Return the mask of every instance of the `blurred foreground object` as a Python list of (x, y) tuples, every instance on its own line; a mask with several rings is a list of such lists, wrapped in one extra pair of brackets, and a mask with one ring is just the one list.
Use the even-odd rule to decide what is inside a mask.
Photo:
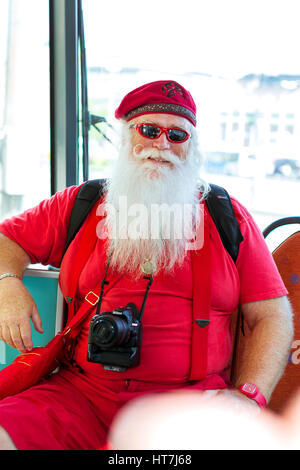
[(109, 440), (113, 450), (145, 450), (164, 449), (177, 450), (275, 450), (291, 450), (300, 449), (300, 393), (294, 398), (281, 418), (267, 410), (261, 411), (257, 408), (243, 405), (226, 394), (219, 395), (207, 393), (200, 394), (196, 392), (172, 392), (161, 395), (148, 395), (137, 399), (126, 405), (116, 417), (111, 429)]

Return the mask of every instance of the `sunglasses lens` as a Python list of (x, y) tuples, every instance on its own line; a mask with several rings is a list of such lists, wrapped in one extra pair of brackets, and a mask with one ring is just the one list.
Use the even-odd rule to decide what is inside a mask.
[(157, 127), (153, 125), (149, 125), (145, 124), (140, 127), (140, 131), (142, 134), (144, 136), (148, 138), (154, 139), (155, 138), (160, 134), (160, 129)]
[[(152, 124), (141, 124), (139, 127), (139, 131), (143, 136), (147, 138), (154, 139), (159, 137), (162, 131), (163, 130), (159, 127)], [(189, 134), (184, 130), (175, 128), (173, 129), (168, 129), (168, 139), (172, 142), (179, 143), (185, 141), (189, 136)]]
[(170, 129), (168, 132), (169, 139), (174, 142), (181, 142), (183, 141), (187, 138), (188, 134), (184, 130), (176, 129)]

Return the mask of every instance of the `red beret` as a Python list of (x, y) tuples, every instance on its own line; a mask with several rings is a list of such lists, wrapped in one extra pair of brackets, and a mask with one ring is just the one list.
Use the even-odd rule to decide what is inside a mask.
[(152, 113), (163, 113), (179, 115), (184, 117), (190, 121), (196, 127), (196, 105), (190, 93), (185, 88), (175, 81), (156, 81), (141, 86), (127, 94), (124, 98), (115, 112), (116, 119), (124, 118), (128, 121), (137, 116)]

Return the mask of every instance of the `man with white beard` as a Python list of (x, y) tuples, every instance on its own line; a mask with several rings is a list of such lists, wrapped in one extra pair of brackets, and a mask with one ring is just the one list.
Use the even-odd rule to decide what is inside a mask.
[[(1, 223), (0, 254), (0, 338), (24, 353), (28, 363), (32, 349), (30, 319), (37, 330), (42, 332), (41, 319), (32, 298), (22, 283), (23, 272), (30, 262), (60, 267), (60, 286), (73, 315), (87, 302), (91, 305), (88, 317), (84, 319), (72, 350), (61, 361), (59, 371), (19, 394), (0, 401), (0, 449), (104, 449), (112, 421), (124, 404), (144, 394), (172, 391), (193, 392), (201, 396), (230, 397), (230, 404), (250, 412), (264, 409), (285, 366), (292, 338), (292, 314), (286, 297), (287, 293), (270, 254), (257, 227), (247, 210), (232, 197), (232, 202), (243, 237), (236, 263), (230, 259), (204, 202), (210, 187), (199, 178), (200, 160), (196, 136), (196, 106), (191, 94), (175, 81), (157, 81), (142, 86), (127, 94), (116, 111), (116, 118), (123, 121), (122, 148), (115, 172), (103, 195), (90, 213), (63, 257), (69, 219), (79, 187), (68, 188), (32, 209)], [(247, 355), (237, 382), (231, 385), (227, 372), (232, 352), (231, 315), (241, 302), (245, 319), (253, 331)], [(75, 286), (74, 294), (69, 293), (71, 284)], [(134, 426), (127, 432), (134, 433)]]
[[(112, 234), (112, 253), (111, 266), (116, 268), (119, 272), (123, 270), (132, 271), (139, 275), (139, 265), (145, 259), (151, 259), (157, 273), (162, 268), (165, 272), (174, 269), (175, 264), (181, 265), (186, 254), (187, 246), (191, 239), (196, 236), (201, 218), (200, 201), (210, 188), (199, 177), (201, 159), (197, 143), (197, 135), (189, 121), (182, 117), (164, 114), (159, 117), (160, 123), (164, 125), (171, 123), (181, 129), (186, 129), (190, 136), (190, 140), (180, 144), (170, 142), (164, 133), (160, 138), (149, 142), (143, 137), (132, 130), (141, 123), (154, 123), (157, 114), (141, 115), (128, 123), (123, 123), (122, 143), (119, 161), (108, 187), (106, 203), (102, 208), (107, 214), (107, 231)], [(199, 193), (200, 186), (204, 194)], [(126, 208), (121, 205), (126, 201)], [(101, 236), (101, 228), (98, 235)]]

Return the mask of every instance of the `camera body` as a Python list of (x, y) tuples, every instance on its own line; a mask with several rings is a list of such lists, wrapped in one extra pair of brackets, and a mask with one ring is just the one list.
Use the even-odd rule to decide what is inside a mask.
[(89, 328), (87, 361), (103, 364), (105, 370), (124, 371), (132, 367), (136, 367), (140, 361), (140, 348), (142, 337), (142, 325), (139, 319), (139, 313), (137, 308), (134, 303), (130, 303), (125, 307), (119, 308), (112, 311), (94, 315), (91, 320)]

